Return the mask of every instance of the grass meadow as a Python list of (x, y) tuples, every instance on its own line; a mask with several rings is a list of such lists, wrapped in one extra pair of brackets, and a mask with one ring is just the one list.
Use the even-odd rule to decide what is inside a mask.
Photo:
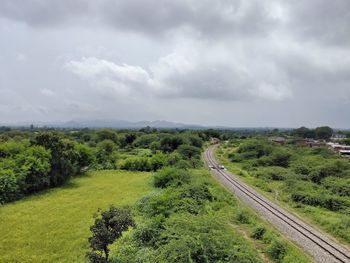
[(88, 249), (87, 239), (90, 235), (89, 227), (93, 222), (93, 214), (100, 208), (105, 209), (109, 204), (122, 205), (131, 205), (152, 189), (150, 173), (111, 171), (90, 172), (83, 176), (72, 179), (68, 184), (62, 187), (45, 191), (16, 202), (0, 206), (0, 262), (19, 262), (23, 263), (30, 262), (84, 262), (85, 254)]

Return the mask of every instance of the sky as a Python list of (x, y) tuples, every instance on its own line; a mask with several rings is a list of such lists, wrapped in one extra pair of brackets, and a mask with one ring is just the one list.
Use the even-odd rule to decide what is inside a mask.
[(350, 0), (267, 1), (251, 0), (17, 0), (0, 0), (0, 123), (41, 122), (80, 120), (161, 120), (204, 125), (222, 125), (236, 127), (312, 127), (324, 125), (340, 128), (350, 128)]

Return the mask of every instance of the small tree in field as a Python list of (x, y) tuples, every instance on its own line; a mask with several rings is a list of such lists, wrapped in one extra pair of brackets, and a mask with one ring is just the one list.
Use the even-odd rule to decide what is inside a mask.
[(94, 225), (89, 228), (93, 235), (88, 240), (90, 244), (92, 251), (87, 253), (87, 256), (90, 262), (97, 263), (103, 263), (108, 262), (109, 254), (109, 250), (108, 246), (114, 242), (117, 239), (121, 237), (123, 232), (127, 230), (131, 226), (135, 225), (131, 212), (130, 208), (128, 207), (119, 208), (111, 205), (109, 209), (105, 211), (99, 210), (99, 214), (94, 217), (96, 217)]

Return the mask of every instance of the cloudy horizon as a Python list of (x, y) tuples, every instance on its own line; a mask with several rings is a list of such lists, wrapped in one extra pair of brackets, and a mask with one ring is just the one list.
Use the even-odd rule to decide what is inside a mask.
[(136, 121), (147, 120), (160, 120), (203, 125), (219, 125), (235, 127), (287, 127), (327, 125), (340, 128), (350, 128), (350, 2), (346, 0), (327, 1), (323, 0), (302, 1), (298, 2), (244, 0), (177, 0), (143, 0), (68, 0), (2, 0), (0, 4), (0, 123), (37, 122), (107, 119)]

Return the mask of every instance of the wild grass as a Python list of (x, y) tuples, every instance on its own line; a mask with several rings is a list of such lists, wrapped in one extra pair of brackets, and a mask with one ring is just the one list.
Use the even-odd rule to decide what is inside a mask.
[(150, 173), (111, 171), (90, 172), (84, 176), (72, 179), (68, 184), (62, 187), (48, 190), (16, 202), (0, 206), (0, 262), (19, 262), (23, 263), (32, 262), (85, 262), (85, 254), (88, 249), (87, 239), (90, 235), (89, 228), (93, 221), (93, 214), (100, 208), (105, 209), (109, 204), (124, 205), (133, 205), (139, 198), (152, 190)]
[(275, 181), (257, 177), (245, 169), (243, 164), (239, 162), (232, 162), (227, 158), (228, 154), (236, 151), (236, 148), (221, 146), (216, 153), (216, 157), (228, 170), (241, 177), (242, 180), (251, 185), (267, 197), (276, 201), (289, 210), (294, 212), (300, 216), (306, 221), (317, 226), (330, 234), (346, 246), (349, 246), (350, 242), (350, 219), (349, 215), (340, 211), (331, 211), (325, 208), (312, 206), (304, 204), (299, 204), (292, 201), (290, 195), (291, 189), (286, 189), (285, 181)]

